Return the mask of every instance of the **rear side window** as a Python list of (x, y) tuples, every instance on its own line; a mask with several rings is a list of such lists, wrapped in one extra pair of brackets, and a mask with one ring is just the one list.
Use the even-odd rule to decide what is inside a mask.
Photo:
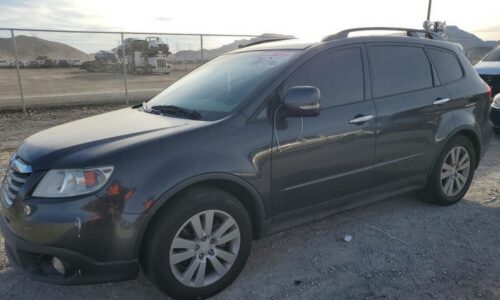
[(463, 72), (459, 62), (455, 55), (446, 51), (439, 50), (435, 49), (428, 49), (432, 61), (435, 67), (442, 85), (455, 81), (463, 77)]
[(373, 95), (375, 98), (403, 93), (419, 90), (432, 87), (433, 83), (430, 63), (423, 48), (408, 46), (401, 46), (386, 45), (382, 46), (374, 46), (370, 47), (372, 61)]
[(286, 82), (286, 90), (294, 86), (314, 86), (320, 89), (321, 97), (321, 107), (326, 108), (339, 105), (361, 101), (364, 99), (364, 91), (363, 68), (361, 53), (360, 48), (348, 48), (350, 49), (336, 50), (318, 55), (307, 62), (294, 73)]

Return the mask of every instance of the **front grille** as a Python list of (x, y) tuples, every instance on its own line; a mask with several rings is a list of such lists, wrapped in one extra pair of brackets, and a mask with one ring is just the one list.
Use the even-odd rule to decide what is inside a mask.
[(1, 192), (3, 203), (6, 207), (10, 207), (13, 203), (19, 191), (26, 181), (30, 173), (25, 170), (22, 173), (18, 166), (21, 165), (24, 167), (29, 168), (28, 166), (23, 163), (19, 161), (12, 160), (7, 173), (5, 177)]
[(158, 59), (157, 62), (157, 66), (158, 68), (162, 68), (166, 67), (166, 60), (164, 59)]

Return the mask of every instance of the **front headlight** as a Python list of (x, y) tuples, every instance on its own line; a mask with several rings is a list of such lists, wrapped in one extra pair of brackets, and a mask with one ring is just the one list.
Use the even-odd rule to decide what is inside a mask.
[(113, 171), (113, 166), (108, 166), (106, 167), (79, 169), (59, 169), (49, 170), (37, 186), (33, 194), (34, 197), (52, 198), (57, 198), (77, 196), (91, 193), (97, 191), (105, 185)]
[(500, 94), (497, 94), (494, 98), (494, 99), (491, 105), (493, 108), (500, 109)]

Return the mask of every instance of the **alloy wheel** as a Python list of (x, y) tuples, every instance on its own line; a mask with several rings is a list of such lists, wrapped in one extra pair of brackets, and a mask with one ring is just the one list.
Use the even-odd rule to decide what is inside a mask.
[(460, 146), (452, 148), (445, 158), (441, 170), (441, 187), (444, 194), (450, 197), (454, 197), (461, 192), (467, 183), (469, 177), (470, 171), (470, 157), (468, 152), (465, 147)]
[(207, 210), (197, 214), (184, 223), (177, 232), (170, 248), (169, 258), (171, 270), (178, 281), (187, 286), (194, 287), (204, 287), (214, 283), (219, 280), (230, 270), (237, 258), (240, 247), (240, 232), (237, 222), (228, 214), (219, 210)]

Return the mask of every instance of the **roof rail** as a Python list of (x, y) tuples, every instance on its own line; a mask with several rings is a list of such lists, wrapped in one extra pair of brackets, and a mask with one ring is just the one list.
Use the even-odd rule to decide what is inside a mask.
[(260, 40), (259, 40), (242, 45), (239, 45), (239, 48), (243, 48), (251, 46), (265, 43), (269, 42), (282, 41), (287, 40), (296, 39), (296, 37), (277, 37), (275, 38), (271, 38)]
[(358, 28), (353, 28), (344, 30), (339, 32), (335, 34), (329, 35), (322, 39), (323, 42), (330, 41), (342, 38), (348, 38), (349, 33), (353, 32), (366, 31), (402, 31), (406, 32), (407, 36), (412, 37), (419, 37), (417, 33), (423, 33), (426, 35), (423, 37), (430, 39), (442, 40), (442, 37), (438, 35), (436, 31), (430, 31), (422, 29), (403, 28), (399, 27), (362, 27)]

